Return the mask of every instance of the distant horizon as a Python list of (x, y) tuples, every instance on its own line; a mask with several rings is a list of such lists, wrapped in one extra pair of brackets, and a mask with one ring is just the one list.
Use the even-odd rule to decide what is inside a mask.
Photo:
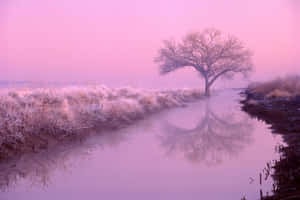
[[(271, 1), (242, 1), (232, 0), (224, 2), (191, 0), (188, 4), (182, 0), (172, 1), (172, 9), (169, 9), (170, 3), (156, 0), (149, 2), (142, 2), (131, 0), (124, 2), (118, 2), (114, 1), (103, 4), (93, 0), (86, 2), (66, 0), (59, 1), (13, 0), (1, 2), (0, 25), (1, 29), (0, 38), (0, 67), (1, 71), (0, 80), (60, 82), (102, 82), (109, 85), (131, 85), (137, 87), (146, 87), (152, 84), (161, 85), (194, 87), (202, 84), (203, 80), (191, 69), (181, 70), (165, 76), (159, 76), (158, 67), (153, 61), (164, 39), (174, 38), (179, 39), (191, 31), (200, 31), (208, 27), (214, 27), (226, 33), (233, 34), (243, 41), (254, 53), (255, 73), (249, 78), (254, 81), (274, 78), (278, 76), (299, 73), (300, 60), (298, 55), (300, 43), (298, 36), (300, 32), (297, 25), (300, 18), (299, 10), (300, 6), (296, 0), (283, 1), (279, 0)], [(238, 79), (231, 84), (239, 84)]]

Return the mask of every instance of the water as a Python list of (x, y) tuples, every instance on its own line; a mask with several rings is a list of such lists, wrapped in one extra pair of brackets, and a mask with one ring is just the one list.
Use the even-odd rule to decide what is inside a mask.
[(85, 141), (70, 143), (30, 155), (26, 155), (19, 160), (15, 160), (0, 166), (0, 183), (2, 191), (0, 196), (2, 200), (77, 199), (109, 199), (113, 200), (124, 199), (235, 199), (241, 199), (244, 195), (249, 199), (259, 199), (259, 190), (262, 189), (264, 193), (271, 190), (273, 181), (269, 179), (260, 186), (259, 181), (259, 176), (268, 161), (278, 158), (274, 148), (282, 139), (278, 136), (273, 135), (264, 123), (250, 118), (240, 110), (238, 91), (226, 90), (213, 97), (209, 101), (201, 100), (183, 108), (178, 108), (152, 115), (133, 125), (117, 131), (103, 132), (90, 137)]

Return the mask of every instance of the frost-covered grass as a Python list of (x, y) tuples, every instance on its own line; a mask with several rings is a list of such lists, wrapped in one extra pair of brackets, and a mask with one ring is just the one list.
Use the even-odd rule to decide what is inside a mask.
[(0, 90), (0, 157), (6, 154), (6, 151), (17, 151), (19, 146), (25, 145), (29, 143), (34, 146), (34, 139), (43, 140), (47, 140), (48, 137), (57, 140), (80, 135), (85, 134), (90, 130), (98, 129), (115, 129), (132, 123), (137, 120), (142, 118), (149, 114), (168, 108), (182, 106), (186, 103), (201, 98), (203, 95), (202, 91), (195, 89), (185, 89), (158, 91), (152, 90), (142, 90), (130, 88), (124, 88), (112, 89), (102, 86), (96, 86), (92, 87), (75, 87), (43, 89), (6, 89)]
[(250, 91), (259, 94), (264, 95), (264, 97), (269, 98), (290, 98), (295, 96), (300, 95), (300, 76), (287, 76), (289, 77), (281, 78), (277, 78), (277, 79), (266, 82), (260, 83), (254, 83), (249, 86)]

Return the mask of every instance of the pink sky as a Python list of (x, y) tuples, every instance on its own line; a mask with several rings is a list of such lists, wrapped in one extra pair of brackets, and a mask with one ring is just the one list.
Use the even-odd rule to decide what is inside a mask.
[[(300, 5), (294, 0), (263, 0), (230, 0), (226, 1), (208, 0), (177, 0), (163, 1), (159, 0), (145, 1), (134, 0), (120, 1), (114, 0), (108, 1), (88, 0), (84, 1), (78, 0), (2, 0), (0, 4), (0, 67), (1, 71), (0, 80), (33, 80), (56, 81), (117, 81), (134, 84), (146, 80), (156, 80), (158, 76), (158, 68), (153, 62), (153, 58), (161, 44), (161, 40), (173, 37), (179, 39), (187, 32), (208, 27), (215, 27), (227, 32), (234, 34), (244, 41), (255, 53), (254, 61), (256, 65), (256, 71), (253, 78), (260, 78), (274, 71), (274, 76), (293, 72), (298, 69), (297, 47), (299, 51), (299, 40), (295, 36), (300, 33), (297, 27)], [(169, 76), (183, 77), (182, 82), (186, 79), (197, 81), (198, 77), (190, 72), (181, 71)], [(129, 79), (136, 81), (131, 82), (125, 81)]]

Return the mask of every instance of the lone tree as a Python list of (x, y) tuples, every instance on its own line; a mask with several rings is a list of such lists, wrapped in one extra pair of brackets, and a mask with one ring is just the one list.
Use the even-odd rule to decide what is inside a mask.
[(201, 74), (205, 81), (205, 95), (210, 96), (210, 88), (219, 77), (232, 78), (236, 73), (240, 73), (246, 76), (253, 68), (252, 59), (252, 54), (250, 50), (244, 47), (243, 43), (238, 39), (231, 35), (225, 35), (216, 29), (206, 29), (201, 32), (195, 32), (187, 34), (182, 40), (183, 41), (177, 43), (173, 40), (165, 40), (164, 45), (159, 51), (158, 55), (154, 60), (155, 62), (160, 64), (160, 74), (166, 74), (177, 69), (185, 67), (192, 67)]

